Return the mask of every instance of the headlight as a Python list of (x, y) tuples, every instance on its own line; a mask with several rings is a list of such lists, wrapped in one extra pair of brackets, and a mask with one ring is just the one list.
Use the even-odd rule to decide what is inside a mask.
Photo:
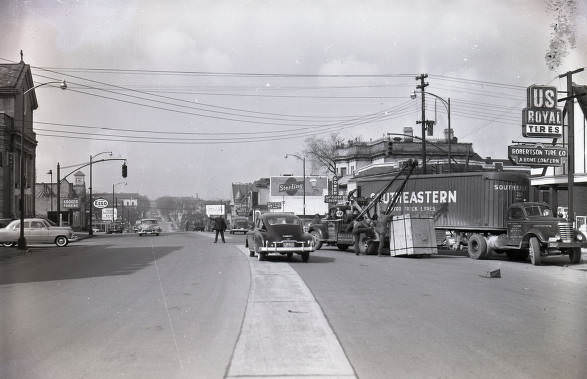
[(579, 241), (584, 241), (585, 239), (584, 235), (580, 232), (577, 232), (576, 240), (577, 239)]

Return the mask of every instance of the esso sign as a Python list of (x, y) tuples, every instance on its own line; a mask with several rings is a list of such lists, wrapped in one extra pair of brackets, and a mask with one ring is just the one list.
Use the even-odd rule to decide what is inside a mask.
[(108, 201), (105, 199), (100, 198), (93, 201), (93, 205), (94, 207), (99, 209), (106, 208), (108, 205)]

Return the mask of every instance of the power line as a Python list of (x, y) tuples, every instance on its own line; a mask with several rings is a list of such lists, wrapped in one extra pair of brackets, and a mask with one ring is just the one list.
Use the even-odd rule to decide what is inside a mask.
[[(132, 143), (165, 144), (176, 144), (180, 145), (201, 144), (224, 144), (245, 143), (264, 142), (302, 138), (319, 135), (350, 128), (369, 123), (386, 121), (392, 119), (404, 116), (414, 112), (412, 111), (399, 115), (399, 114), (394, 117), (387, 117), (376, 120), (365, 121), (352, 125), (348, 125), (337, 129), (333, 128), (329, 130), (323, 130), (312, 133), (300, 133), (287, 136), (280, 136), (245, 140), (225, 139), (213, 141), (201, 139), (196, 141), (185, 141), (185, 139), (171, 141), (124, 139), (118, 139), (121, 138), (135, 138), (131, 136), (107, 135), (100, 134), (100, 136), (111, 137), (111, 138), (81, 137), (77, 136), (37, 133), (38, 136), (49, 137), (84, 140), (106, 141)], [(59, 131), (59, 133), (81, 134), (78, 132), (73, 132)]]

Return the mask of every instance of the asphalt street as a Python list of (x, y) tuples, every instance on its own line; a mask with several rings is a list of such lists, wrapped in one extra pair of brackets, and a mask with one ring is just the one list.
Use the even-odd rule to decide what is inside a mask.
[[(148, 237), (133, 235), (100, 236), (74, 243), (64, 249), (48, 246), (32, 248), (30, 255), (15, 255), (10, 248), (0, 251), (0, 378), (276, 378), (280, 377), (361, 378), (586, 378), (587, 374), (587, 271), (566, 267), (564, 258), (550, 260), (545, 266), (535, 267), (527, 263), (502, 260), (474, 261), (463, 257), (401, 258), (360, 256), (327, 248), (314, 253), (308, 264), (275, 256), (263, 263), (247, 256), (243, 236), (226, 235), (227, 243), (214, 244), (212, 233), (187, 232)], [(502, 278), (488, 279), (479, 275), (500, 267)]]
[(73, 244), (66, 248), (47, 247), (32, 249), (32, 253), (25, 256), (4, 255), (0, 265), (0, 345), (0, 378), (220, 378), (224, 375), (238, 336), (249, 291), (249, 275), (248, 259), (232, 246), (213, 245), (210, 240), (194, 233), (143, 237), (132, 235), (103, 236)]

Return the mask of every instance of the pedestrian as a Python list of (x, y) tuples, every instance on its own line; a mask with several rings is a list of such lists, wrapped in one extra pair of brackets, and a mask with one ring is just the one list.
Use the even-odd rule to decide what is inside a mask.
[(381, 256), (383, 253), (384, 246), (387, 235), (388, 235), (389, 221), (391, 219), (391, 215), (388, 215), (381, 213), (377, 219), (375, 230), (378, 236), (379, 241), (378, 252), (378, 256)]
[(217, 243), (218, 239), (218, 235), (220, 232), (221, 238), (223, 243), (225, 243), (224, 231), (226, 230), (227, 226), (226, 222), (222, 216), (220, 216), (215, 219), (214, 224), (215, 235), (215, 239), (214, 243)]
[(361, 217), (356, 219), (353, 223), (352, 233), (354, 237), (354, 250), (356, 255), (360, 255), (359, 243), (361, 233), (368, 232), (371, 228), (370, 219)]

